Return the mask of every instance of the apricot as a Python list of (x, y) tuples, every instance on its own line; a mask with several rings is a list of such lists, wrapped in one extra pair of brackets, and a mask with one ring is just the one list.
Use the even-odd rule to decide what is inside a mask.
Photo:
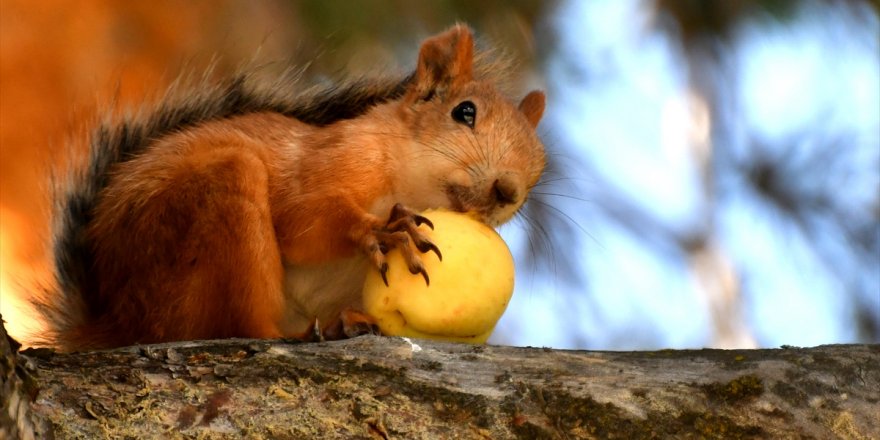
[(410, 273), (400, 251), (395, 248), (386, 255), (389, 266), (386, 286), (378, 271), (370, 271), (366, 279), (363, 294), (364, 310), (376, 320), (380, 330), (387, 335), (473, 343), (485, 343), (508, 305), (514, 286), (514, 263), (509, 248), (495, 230), (465, 214), (448, 211), (435, 210), (422, 213), (435, 225), (433, 230), (423, 224), (418, 228), (425, 232), (442, 253), (442, 261), (432, 252), (419, 254), (430, 278), (430, 284), (419, 274)]

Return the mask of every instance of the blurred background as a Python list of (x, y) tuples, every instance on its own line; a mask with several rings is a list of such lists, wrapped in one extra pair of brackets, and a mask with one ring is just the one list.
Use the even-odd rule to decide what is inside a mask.
[(877, 1), (687, 0), (429, 1), (132, 1), (44, 2), (1, 0), (0, 13), (0, 308), (11, 334), (23, 338), (41, 326), (23, 300), (49, 272), (46, 181), (52, 164), (62, 163), (78, 153), (67, 147), (111, 101), (127, 107), (155, 97), (182, 71), (198, 71), (214, 61), (222, 73), (255, 59), (272, 66), (306, 65), (309, 80), (322, 81), (350, 74), (412, 68), (420, 40), (460, 20), (472, 25), (483, 43), (503, 49), (519, 62), (512, 87), (522, 95), (533, 87), (547, 90), (548, 107), (539, 131), (549, 151), (550, 168), (519, 218), (501, 229), (517, 259), (517, 291), (491, 342), (505, 344), (591, 349), (806, 346), (829, 343), (880, 342), (880, 6)]

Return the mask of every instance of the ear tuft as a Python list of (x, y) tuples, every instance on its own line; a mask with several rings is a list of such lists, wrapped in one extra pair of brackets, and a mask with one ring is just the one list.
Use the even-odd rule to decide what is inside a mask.
[(414, 88), (419, 98), (426, 99), (451, 87), (456, 87), (473, 80), (473, 60), (474, 46), (472, 32), (466, 25), (457, 24), (444, 32), (427, 39), (423, 43), (420, 50), (418, 64), (416, 70)]
[(541, 119), (545, 108), (545, 95), (542, 91), (534, 90), (525, 96), (519, 105), (519, 110), (524, 114), (526, 118), (533, 127), (537, 127), (537, 126)]

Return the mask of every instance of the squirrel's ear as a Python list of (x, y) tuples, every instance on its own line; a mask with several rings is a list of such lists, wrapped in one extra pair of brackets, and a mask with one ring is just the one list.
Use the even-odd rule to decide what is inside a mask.
[(526, 118), (533, 127), (537, 127), (537, 126), (541, 119), (545, 108), (545, 97), (544, 93), (538, 90), (534, 90), (527, 94), (519, 104), (519, 110), (524, 114)]
[(472, 34), (468, 26), (457, 24), (448, 30), (424, 41), (420, 49), (419, 58), (414, 80), (414, 90), (420, 99), (430, 99), (434, 94), (473, 80), (473, 54), (474, 46)]

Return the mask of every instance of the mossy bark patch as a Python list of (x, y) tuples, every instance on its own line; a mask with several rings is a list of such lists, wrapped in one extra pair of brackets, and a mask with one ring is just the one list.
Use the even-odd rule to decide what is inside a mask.
[(746, 402), (754, 399), (764, 393), (764, 388), (763, 381), (755, 375), (744, 375), (722, 384), (714, 383), (699, 386), (711, 401), (721, 403), (730, 404)]

